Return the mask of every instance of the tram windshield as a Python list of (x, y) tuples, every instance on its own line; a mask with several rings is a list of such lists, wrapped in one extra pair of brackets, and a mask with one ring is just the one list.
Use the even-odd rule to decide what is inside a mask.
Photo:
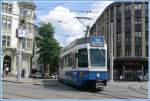
[(90, 49), (90, 54), (91, 66), (95, 66), (96, 67), (101, 66), (105, 66), (105, 50), (103, 49)]
[(78, 52), (78, 66), (81, 68), (88, 67), (88, 53), (86, 48), (82, 49), (79, 49)]

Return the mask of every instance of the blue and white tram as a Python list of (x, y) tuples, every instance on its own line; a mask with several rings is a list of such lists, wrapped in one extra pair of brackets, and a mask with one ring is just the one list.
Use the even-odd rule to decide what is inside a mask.
[(105, 86), (107, 85), (108, 74), (107, 71), (107, 47), (103, 36), (92, 36), (90, 37), (86, 37), (79, 39), (76, 40), (66, 47), (61, 50), (60, 59), (59, 78), (59, 80), (64, 82), (64, 83), (73, 85), (77, 87), (88, 89), (100, 89)]

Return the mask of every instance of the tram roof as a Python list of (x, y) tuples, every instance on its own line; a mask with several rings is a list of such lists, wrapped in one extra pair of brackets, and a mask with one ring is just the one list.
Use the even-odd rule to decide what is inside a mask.
[(88, 43), (91, 43), (95, 37), (96, 38), (101, 39), (100, 41), (105, 44), (105, 41), (104, 36), (92, 36), (88, 37), (84, 37), (79, 39), (76, 39), (76, 40), (72, 42), (61, 50), (61, 54), (62, 53), (68, 50), (76, 45)]

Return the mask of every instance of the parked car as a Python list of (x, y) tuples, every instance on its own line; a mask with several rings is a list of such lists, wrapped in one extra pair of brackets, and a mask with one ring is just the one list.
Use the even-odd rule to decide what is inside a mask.
[(38, 72), (34, 74), (33, 73), (32, 78), (42, 79), (42, 74)]
[(58, 75), (51, 74), (50, 77), (50, 79), (57, 79), (58, 77)]

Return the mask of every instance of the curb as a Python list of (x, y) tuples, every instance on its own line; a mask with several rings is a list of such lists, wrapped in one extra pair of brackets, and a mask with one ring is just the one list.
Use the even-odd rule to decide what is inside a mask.
[(24, 83), (20, 81), (15, 81), (5, 80), (1, 80), (4, 82), (8, 82), (19, 83)]
[(48, 83), (50, 84), (42, 83), (33, 83), (33, 85), (37, 85), (48, 86), (58, 86), (58, 83)]
[(3, 80), (1, 81), (6, 82), (19, 83), (33, 83), (33, 81), (31, 82), (25, 82), (14, 80)]

